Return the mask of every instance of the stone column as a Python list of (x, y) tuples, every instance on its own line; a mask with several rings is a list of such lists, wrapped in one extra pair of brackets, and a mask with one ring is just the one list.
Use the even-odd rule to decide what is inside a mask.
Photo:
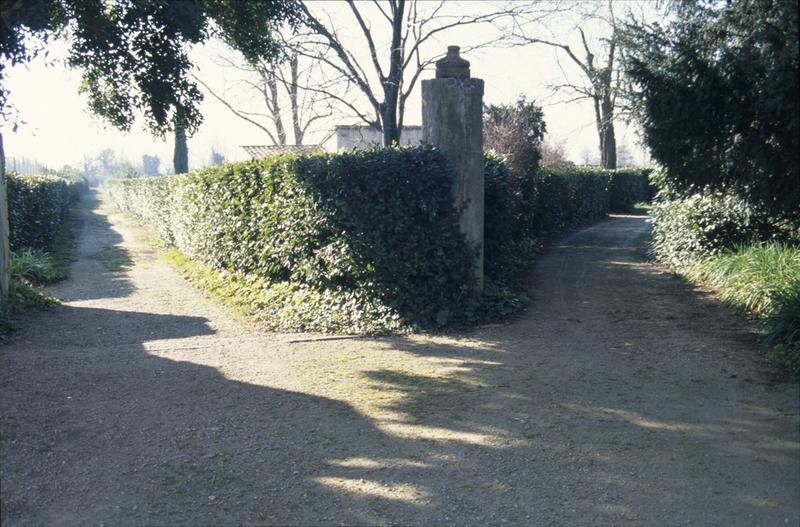
[(459, 57), (459, 46), (449, 46), (446, 57), (436, 62), (436, 79), (422, 80), (422, 112), (423, 142), (437, 147), (449, 158), (455, 171), (453, 194), (456, 209), (460, 211), (460, 229), (477, 251), (476, 276), (477, 290), (473, 292), (478, 296), (483, 290), (484, 217), (484, 168), (483, 145), (483, 104), (484, 80), (470, 77), (469, 62)]

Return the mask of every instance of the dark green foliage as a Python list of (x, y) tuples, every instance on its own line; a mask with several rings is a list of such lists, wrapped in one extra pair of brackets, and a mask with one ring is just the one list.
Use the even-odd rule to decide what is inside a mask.
[(634, 208), (635, 203), (650, 202), (654, 196), (655, 188), (650, 184), (649, 179), (652, 169), (646, 168), (625, 168), (612, 171), (610, 177), (609, 190), (610, 210), (614, 212), (631, 212)]
[(45, 285), (54, 283), (65, 278), (66, 274), (64, 268), (56, 261), (52, 255), (40, 249), (25, 249), (11, 254), (10, 265), (10, 275), (19, 282), (24, 282), (31, 285)]
[[(625, 188), (630, 181), (646, 179), (647, 169), (632, 169), (625, 171), (614, 171), (583, 167), (544, 167), (536, 171), (530, 171), (519, 177), (512, 177), (503, 158), (489, 153), (486, 158), (485, 182), (485, 272), (487, 279), (516, 288), (520, 287), (533, 257), (546, 239), (557, 235), (572, 227), (604, 218), (609, 211), (610, 195), (609, 184), (621, 172), (625, 174), (626, 185), (618, 184), (617, 188)], [(616, 200), (622, 202), (635, 193), (639, 202), (645, 200), (647, 196), (639, 197), (638, 191), (626, 190), (627, 194)]]
[[(202, 97), (196, 85), (189, 77), (191, 66), (187, 52), (189, 45), (203, 43), (212, 35), (218, 35), (244, 54), (249, 61), (276, 57), (279, 48), (272, 36), (274, 25), (283, 21), (296, 24), (297, 4), (292, 0), (205, 0), (183, 1), (153, 0), (125, 0), (110, 2), (99, 0), (46, 0), (4, 1), (0, 37), (0, 81), (3, 74), (3, 65), (7, 60), (11, 65), (31, 60), (37, 54), (25, 37), (30, 34), (46, 40), (60, 30), (68, 39), (70, 47), (69, 64), (83, 71), (83, 91), (87, 93), (90, 109), (120, 129), (129, 129), (139, 110), (143, 113), (149, 127), (161, 135), (173, 126), (176, 113), (180, 114), (187, 130), (192, 131), (202, 121), (197, 106)], [(0, 85), (0, 109), (5, 109), (7, 91)]]
[(533, 207), (535, 186), (528, 180), (510, 177), (508, 165), (503, 157), (487, 153), (485, 160), (484, 272), (487, 280), (519, 290), (524, 282), (524, 274), (528, 270), (532, 258), (541, 246), (541, 236), (533, 231), (535, 211)]
[(800, 285), (786, 292), (776, 301), (776, 312), (768, 321), (768, 328), (770, 335), (770, 340), (773, 347), (769, 355), (770, 359), (787, 372), (796, 377), (800, 377)]
[(0, 342), (15, 329), (13, 320), (16, 315), (32, 310), (45, 309), (57, 304), (58, 300), (41, 292), (37, 286), (49, 284), (65, 278), (66, 274), (61, 264), (52, 255), (40, 250), (26, 249), (17, 253), (11, 252), (9, 262), (9, 292), (0, 309)]
[(281, 329), (350, 330), (396, 329), (400, 325), (443, 325), (474, 316), (475, 306), (467, 301), (473, 254), (459, 230), (450, 195), (451, 175), (443, 156), (430, 148), (406, 148), (304, 156), (283, 156), (244, 163), (219, 165), (186, 175), (111, 182), (108, 187), (115, 202), (154, 225), (164, 240), (199, 262), (234, 274), (238, 284), (257, 279), (264, 285), (256, 300), (273, 316), (264, 322)]
[(609, 191), (610, 171), (583, 167), (543, 167), (536, 176), (536, 197), (532, 208), (539, 213), (534, 215), (534, 229), (544, 236), (551, 236), (572, 226), (587, 223), (604, 217), (609, 211)]
[(10, 234), (9, 239), (11, 250), (17, 251), (25, 248), (50, 249), (60, 225), (67, 217), (70, 207), (86, 188), (84, 180), (69, 180), (56, 176), (19, 176), (12, 174), (6, 174)]
[(790, 234), (780, 228), (764, 209), (755, 206), (742, 199), (737, 193), (717, 191), (710, 189), (687, 195), (678, 194), (667, 187), (658, 192), (651, 216), (653, 223), (651, 247), (654, 256), (661, 261), (679, 269), (695, 264), (707, 258), (718, 255), (735, 246), (770, 240), (791, 239)]
[(705, 192), (706, 188), (736, 194), (781, 221), (800, 225), (800, 174), (796, 155), (800, 148), (800, 103), (798, 77), (800, 62), (798, 51), (798, 9), (796, 0), (741, 0), (733, 2), (707, 1), (676, 3), (676, 14), (668, 26), (628, 26), (625, 36), (627, 73), (634, 84), (635, 106), (648, 145), (654, 158), (666, 168), (665, 177), (673, 187), (685, 193)]

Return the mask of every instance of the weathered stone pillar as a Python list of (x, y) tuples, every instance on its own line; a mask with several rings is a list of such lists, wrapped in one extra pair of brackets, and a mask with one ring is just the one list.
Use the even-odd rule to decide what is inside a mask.
[(436, 79), (422, 80), (422, 112), (423, 142), (437, 147), (447, 155), (454, 167), (456, 177), (453, 188), (453, 194), (456, 207), (460, 212), (460, 228), (477, 251), (476, 274), (477, 290), (473, 293), (480, 294), (483, 288), (484, 220), (484, 181), (483, 126), (482, 120), (484, 83), (482, 79), (470, 78), (469, 62), (459, 57), (459, 46), (449, 46), (446, 57), (436, 62)]

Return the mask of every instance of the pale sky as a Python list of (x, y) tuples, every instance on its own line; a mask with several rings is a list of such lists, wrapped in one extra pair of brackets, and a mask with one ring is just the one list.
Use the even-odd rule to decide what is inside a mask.
[[(139, 164), (143, 154), (156, 154), (162, 159), (162, 171), (172, 163), (172, 140), (160, 141), (144, 130), (141, 121), (128, 133), (117, 131), (87, 112), (85, 97), (79, 94), (80, 72), (67, 70), (61, 60), (65, 55), (64, 43), (54, 43), (50, 48), (49, 65), (40, 60), (8, 70), (7, 83), (10, 93), (10, 101), (18, 110), (23, 123), (15, 133), (6, 124), (2, 130), (7, 157), (33, 158), (55, 169), (67, 163), (80, 165), (85, 155), (93, 156), (106, 147), (114, 149), (118, 156)], [(567, 96), (554, 94), (550, 86), (562, 83), (565, 75), (577, 82), (582, 80), (577, 68), (562, 54), (547, 46), (529, 45), (507, 49), (491, 48), (465, 55), (471, 63), (472, 76), (485, 79), (485, 103), (512, 103), (521, 93), (543, 105), (549, 139), (566, 144), (568, 155), (573, 161), (581, 162), (587, 149), (596, 157), (597, 141), (591, 102), (558, 103)], [(268, 144), (268, 140), (262, 131), (238, 118), (209, 94), (200, 107), (205, 120), (197, 133), (189, 139), (190, 168), (207, 165), (213, 147), (230, 161), (247, 158), (239, 146), (245, 144)], [(232, 76), (230, 69), (220, 66), (219, 55), (231, 55), (221, 43), (213, 42), (191, 50), (198, 77), (217, 89), (226, 87), (230, 95), (239, 101), (250, 101), (247, 110), (262, 111), (256, 98)], [(498, 36), (491, 28), (477, 26), (469, 31), (445, 33), (425, 51), (431, 54), (444, 51), (448, 44), (464, 46)], [(536, 31), (543, 38), (553, 38), (577, 46), (574, 17), (566, 14)], [(349, 42), (354, 42), (354, 49), (366, 48), (356, 27), (338, 3), (329, 2), (316, 8), (329, 10)], [(640, 163), (645, 161), (634, 132), (621, 122), (617, 126), (618, 144), (626, 146)], [(418, 84), (408, 104), (405, 124), (420, 124), (420, 92)], [(354, 124), (354, 120), (340, 118), (323, 122), (320, 131), (305, 142), (312, 143), (337, 124)], [(463, 11), (487, 8), (486, 2), (469, 2), (450, 5)], [(423, 72), (422, 78), (433, 78), (432, 70)], [(584, 28), (591, 37), (592, 28), (585, 24)]]

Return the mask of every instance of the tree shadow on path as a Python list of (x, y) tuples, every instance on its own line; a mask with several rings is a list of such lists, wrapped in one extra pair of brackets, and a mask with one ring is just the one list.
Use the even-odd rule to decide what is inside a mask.
[[(538, 265), (536, 299), (527, 317), (510, 326), (486, 329), (463, 338), (395, 338), (366, 341), (363, 354), (411, 356), (439, 367), (425, 374), (389, 365), (360, 371), (355, 389), (367, 388), (376, 396), (369, 416), (350, 403), (283, 388), (265, 364), (263, 380), (243, 383), (217, 368), (191, 362), (194, 348), (217, 349), (221, 358), (243, 352), (246, 343), (223, 339), (207, 318), (68, 305), (27, 318), (25, 334), (1, 350), (2, 518), (4, 525), (243, 525), (452, 525), (515, 524), (519, 525), (694, 524), (744, 525), (792, 522), (798, 518), (797, 409), (790, 389), (744, 381), (750, 366), (731, 355), (744, 346), (737, 335), (703, 332), (690, 308), (708, 313), (708, 308), (660, 281), (618, 246), (628, 239), (623, 224), (617, 238), (589, 230), (556, 248)], [(278, 344), (266, 338), (245, 348), (254, 353)], [(642, 288), (663, 301), (637, 305)], [(585, 288), (602, 277), (608, 288)], [(162, 357), (161, 347), (187, 360)], [(726, 317), (714, 315), (714, 324), (728, 324)], [(602, 312), (588, 306), (605, 301)]]

